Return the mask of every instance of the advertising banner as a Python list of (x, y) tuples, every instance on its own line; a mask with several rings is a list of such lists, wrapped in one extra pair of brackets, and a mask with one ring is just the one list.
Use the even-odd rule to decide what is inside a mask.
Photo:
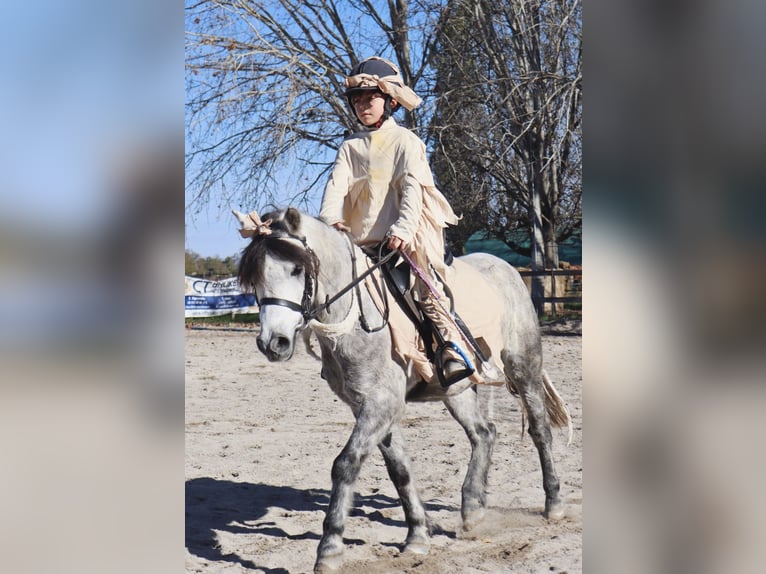
[(258, 309), (254, 294), (243, 294), (236, 276), (216, 281), (186, 276), (185, 281), (185, 317), (207, 317), (223, 315), (234, 313), (256, 313)]

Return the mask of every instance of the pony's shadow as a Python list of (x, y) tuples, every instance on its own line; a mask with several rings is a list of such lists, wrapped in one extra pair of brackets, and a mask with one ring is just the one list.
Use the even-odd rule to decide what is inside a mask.
[[(289, 534), (270, 520), (261, 520), (273, 506), (288, 512), (304, 512), (325, 511), (329, 501), (329, 491), (321, 489), (302, 490), (284, 486), (235, 482), (204, 477), (188, 480), (185, 489), (186, 524), (185, 535), (185, 544), (190, 553), (207, 560), (238, 563), (247, 568), (260, 570), (268, 574), (287, 574), (288, 570), (281, 568), (265, 568), (236, 554), (225, 553), (218, 543), (216, 531), (222, 531), (234, 534), (257, 534), (290, 540), (321, 539), (321, 520), (317, 520), (317, 529), (298, 534)], [(399, 500), (379, 494), (364, 496), (357, 495), (352, 514), (358, 516), (366, 516), (372, 521), (405, 527), (405, 522), (385, 517), (380, 511), (401, 505)], [(352, 539), (343, 539), (347, 545), (364, 544), (364, 540)]]

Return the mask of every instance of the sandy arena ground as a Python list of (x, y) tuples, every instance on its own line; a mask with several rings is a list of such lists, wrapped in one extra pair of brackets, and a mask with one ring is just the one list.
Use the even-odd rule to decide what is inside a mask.
[[(311, 573), (331, 485), (330, 468), (354, 425), (351, 413), (319, 377), (320, 364), (300, 347), (290, 362), (271, 364), (255, 348), (255, 330), (186, 330), (186, 572), (196, 573)], [(499, 430), (489, 480), (488, 511), (485, 521), (470, 534), (460, 531), (460, 490), (470, 453), (469, 441), (441, 403), (410, 404), (403, 424), (418, 488), (436, 528), (428, 556), (399, 555), (406, 533), (403, 513), (379, 452), (367, 459), (356, 486), (356, 499), (345, 529), (346, 552), (341, 574), (551, 573), (582, 573), (582, 459), (581, 336), (544, 335), (545, 367), (574, 417), (573, 443), (567, 447), (565, 430), (554, 429), (554, 448), (563, 499), (567, 504), (566, 517), (550, 524), (541, 515), (544, 501), (538, 455), (528, 435), (521, 436), (521, 415), (517, 403), (504, 388), (482, 388), (479, 392)]]

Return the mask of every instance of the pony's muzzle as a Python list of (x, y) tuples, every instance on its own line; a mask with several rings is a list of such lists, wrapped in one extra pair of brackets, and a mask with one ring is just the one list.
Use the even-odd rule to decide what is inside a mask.
[(257, 345), (259, 350), (266, 356), (269, 361), (283, 361), (291, 358), (294, 348), (292, 339), (282, 335), (272, 335), (266, 342), (260, 337), (257, 338)]

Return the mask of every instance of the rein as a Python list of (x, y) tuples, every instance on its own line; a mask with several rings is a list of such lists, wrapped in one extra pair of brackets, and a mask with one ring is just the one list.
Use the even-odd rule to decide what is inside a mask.
[[(357, 275), (357, 259), (353, 249), (353, 244), (349, 236), (346, 236), (349, 242), (349, 247), (352, 263), (352, 281), (331, 297), (326, 298), (325, 302), (312, 310), (305, 319), (308, 320), (313, 319), (320, 313), (329, 308), (331, 304), (338, 300), (352, 289), (359, 286), (361, 282), (399, 253), (398, 251), (392, 251), (380, 259), (360, 275)], [(364, 330), (369, 333), (378, 331), (386, 326), (388, 319), (388, 307), (386, 304), (386, 310), (384, 314), (382, 326), (374, 329), (370, 328), (363, 314), (361, 306), (360, 307), (360, 322)], [(361, 297), (358, 292), (357, 295), (361, 301)]]

